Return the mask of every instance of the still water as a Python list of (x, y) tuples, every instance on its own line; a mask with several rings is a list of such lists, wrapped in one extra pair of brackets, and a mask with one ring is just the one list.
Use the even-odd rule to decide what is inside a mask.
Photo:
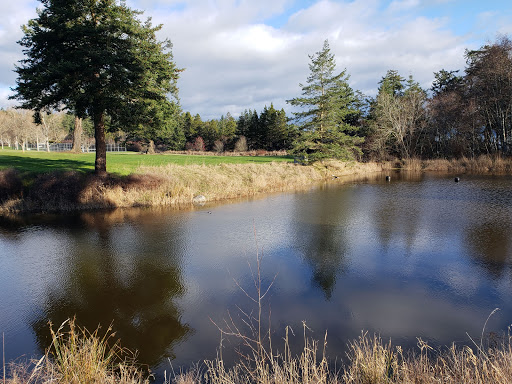
[[(460, 183), (454, 183), (452, 176), (427, 174), (396, 174), (388, 184), (380, 174), (371, 180), (323, 185), (309, 191), (271, 195), (264, 198), (207, 206), (190, 210), (121, 210), (110, 212), (0, 219), (0, 332), (5, 333), (5, 351), (7, 360), (41, 354), (48, 345), (48, 321), (58, 324), (75, 315), (79, 323), (92, 330), (100, 323), (106, 328), (111, 322), (124, 346), (139, 352), (139, 361), (152, 367), (157, 373), (170, 368), (168, 358), (177, 366), (188, 366), (203, 359), (215, 357), (221, 334), (212, 321), (221, 324), (230, 314), (238, 322), (239, 308), (248, 311), (255, 308), (235, 281), (250, 294), (255, 293), (251, 273), (256, 267), (256, 253), (262, 254), (262, 278), (264, 286), (274, 282), (264, 302), (264, 311), (270, 310), (274, 339), (279, 341), (287, 324), (297, 333), (297, 345), (301, 343), (302, 320), (312, 329), (310, 336), (320, 340), (328, 330), (328, 355), (344, 358), (347, 342), (357, 337), (364, 330), (377, 333), (399, 345), (413, 348), (418, 336), (437, 346), (469, 342), (468, 334), (479, 339), (485, 319), (494, 308), (501, 308), (489, 321), (486, 331), (504, 332), (512, 321), (512, 176), (463, 176)], [(227, 357), (232, 345), (224, 341)]]

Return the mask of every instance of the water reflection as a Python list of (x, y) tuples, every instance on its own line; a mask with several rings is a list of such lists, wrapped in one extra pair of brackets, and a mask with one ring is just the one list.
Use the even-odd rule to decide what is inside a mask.
[(512, 227), (511, 223), (504, 223), (488, 222), (468, 227), (465, 233), (465, 243), (471, 257), (480, 265), (486, 268), (486, 270), (496, 278), (500, 278), (507, 265), (512, 254), (512, 240), (510, 235)]
[(137, 350), (139, 361), (150, 366), (155, 365), (165, 357), (173, 357), (173, 347), (192, 331), (188, 325), (181, 322), (181, 311), (174, 301), (185, 293), (182, 277), (182, 238), (180, 225), (168, 219), (165, 223), (155, 222), (153, 214), (137, 214), (136, 220), (132, 220), (123, 213), (111, 214), (85, 214), (81, 216), (82, 223), (87, 227), (87, 232), (77, 235), (78, 239), (72, 245), (62, 267), (58, 285), (49, 286), (42, 313), (32, 323), (40, 349), (44, 350), (49, 344), (48, 322), (58, 325), (68, 318), (76, 316), (80, 325), (92, 330), (100, 324), (105, 328), (112, 322), (116, 337), (120, 338), (123, 346), (133, 351)]
[[(235, 277), (245, 288), (253, 286), (247, 260), (252, 260), (253, 229), (257, 230), (258, 247), (264, 252), (263, 283), (270, 282), (280, 272), (268, 298), (272, 311), (272, 326), (278, 341), (285, 326), (292, 325), (297, 333), (302, 319), (315, 331), (313, 337), (320, 338), (327, 329), (330, 357), (344, 356), (347, 342), (357, 337), (362, 329), (378, 333), (405, 347), (414, 347), (418, 336), (437, 345), (469, 341), (465, 332), (478, 337), (489, 313), (496, 307), (503, 309), (488, 322), (487, 329), (504, 330), (512, 318), (512, 240), (509, 235), (512, 225), (512, 178), (461, 177), (461, 183), (454, 183), (451, 175), (393, 174), (389, 183), (382, 174), (338, 185), (339, 180), (309, 192), (273, 195), (265, 199), (241, 202), (190, 212), (127, 210), (72, 216), (47, 216), (28, 219), (17, 218), (12, 222), (0, 221), (0, 303), (13, 310), (6, 314), (0, 310), (0, 332), (6, 329), (7, 345), (33, 343), (33, 330), (41, 350), (48, 345), (47, 320), (57, 324), (75, 314), (79, 322), (93, 330), (100, 322), (105, 328), (113, 320), (123, 345), (140, 351), (140, 362), (167, 368), (165, 356), (177, 356), (173, 364), (187, 366), (204, 358), (214, 357), (219, 341), (218, 331), (209, 319), (221, 322), (227, 310), (246, 309), (247, 298), (231, 280)], [(33, 326), (27, 331), (20, 325), (28, 322)]]
[(298, 198), (293, 222), (295, 227), (298, 251), (311, 267), (312, 271), (312, 283), (323, 291), (326, 299), (330, 299), (336, 283), (337, 276), (345, 270), (348, 239), (347, 238), (347, 230), (349, 223), (350, 203), (353, 190), (349, 188), (345, 189), (340, 193), (339, 187), (335, 185), (327, 185), (322, 187), (322, 199), (316, 199), (310, 195), (305, 195), (302, 199)]

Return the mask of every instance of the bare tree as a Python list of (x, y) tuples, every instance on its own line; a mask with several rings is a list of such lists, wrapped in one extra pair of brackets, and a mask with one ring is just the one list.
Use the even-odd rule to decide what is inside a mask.
[(374, 107), (373, 136), (372, 140), (373, 146), (382, 149), (395, 151), (397, 155), (403, 158), (408, 158), (421, 153), (421, 138), (426, 125), (426, 106), (427, 96), (425, 91), (420, 88), (418, 84), (409, 78), (404, 92), (393, 92), (381, 91), (378, 95)]
[(8, 109), (6, 112), (5, 121), (5, 128), (7, 133), (14, 142), (17, 149), (18, 149), (20, 144), (23, 151), (25, 150), (29, 141), (36, 139), (40, 133), (40, 129), (35, 123), (33, 119), (33, 115), (31, 111), (25, 110)]
[(491, 45), (487, 45), (475, 51), (467, 51), (466, 56), (468, 66), (466, 70), (466, 79), (468, 90), (468, 97), (473, 101), (481, 120), (483, 128), (481, 134), (484, 139), (485, 150), (490, 153), (501, 152), (507, 154), (512, 153), (512, 40), (507, 37), (503, 37)]
[[(50, 151), (50, 141), (56, 141), (61, 139), (65, 137), (66, 135), (63, 124), (64, 113), (60, 112), (56, 112), (49, 114), (41, 114), (40, 116), (41, 120), (40, 129), (44, 139), (45, 143), (45, 147), (48, 152)], [(37, 140), (37, 150), (39, 150), (39, 140)]]

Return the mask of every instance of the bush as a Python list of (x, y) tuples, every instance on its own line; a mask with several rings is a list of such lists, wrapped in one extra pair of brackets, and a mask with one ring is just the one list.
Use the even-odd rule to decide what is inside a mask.
[(18, 172), (14, 169), (0, 170), (0, 201), (5, 201), (9, 199), (18, 197), (21, 195), (23, 186), (20, 178)]
[(142, 144), (139, 142), (127, 142), (126, 145), (127, 151), (141, 152), (143, 149)]
[(248, 149), (246, 136), (240, 136), (240, 138), (236, 141), (234, 150), (237, 152), (246, 152)]
[(205, 144), (203, 138), (200, 136), (198, 136), (195, 140), (193, 146), (193, 150), (198, 151), (205, 151)]

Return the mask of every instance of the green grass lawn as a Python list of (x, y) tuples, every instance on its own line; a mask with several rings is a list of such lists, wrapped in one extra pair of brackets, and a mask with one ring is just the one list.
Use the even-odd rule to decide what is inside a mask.
[[(123, 152), (119, 153), (107, 153), (107, 172), (125, 175), (135, 172), (139, 166), (160, 166), (172, 163), (181, 165), (196, 164), (214, 165), (224, 163), (266, 163), (274, 161), (293, 161), (288, 157), (280, 157), (262, 156), (258, 157), (248, 156), (210, 156), (167, 154), (144, 155), (131, 152)], [(95, 153), (76, 154), (65, 152), (53, 152), (21, 151), (5, 149), (0, 151), (0, 169), (11, 168), (16, 168), (23, 174), (30, 174), (60, 170), (75, 170), (81, 172), (92, 172), (94, 168)]]

